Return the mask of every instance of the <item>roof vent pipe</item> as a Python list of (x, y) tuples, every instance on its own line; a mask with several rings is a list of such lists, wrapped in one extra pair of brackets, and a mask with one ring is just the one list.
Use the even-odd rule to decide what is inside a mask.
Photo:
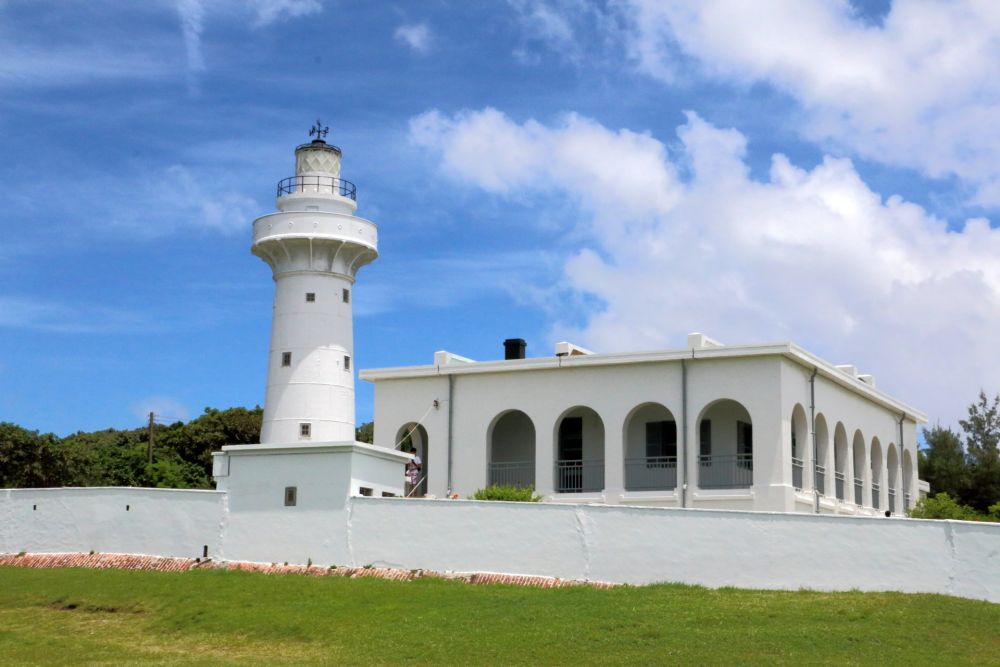
[(504, 340), (505, 360), (525, 359), (526, 342), (524, 339), (518, 338), (513, 338)]

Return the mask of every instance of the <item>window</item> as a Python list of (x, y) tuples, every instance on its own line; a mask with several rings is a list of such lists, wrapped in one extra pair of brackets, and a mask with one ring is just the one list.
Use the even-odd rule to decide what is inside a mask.
[(345, 354), (344, 359), (344, 367), (345, 371), (350, 371), (351, 367), (351, 357)]
[(316, 294), (312, 292), (308, 292), (305, 294), (305, 298), (306, 302), (315, 302), (316, 298)]
[(711, 455), (712, 451), (711, 442), (711, 420), (705, 419), (699, 423), (699, 453), (703, 458), (702, 463), (705, 465), (711, 465)]
[(287, 507), (292, 506), (296, 506), (297, 502), (297, 487), (291, 486), (289, 487), (285, 487), (284, 492), (284, 505)]
[(796, 436), (794, 419), (793, 419), (791, 431), (791, 440), (792, 458), (798, 458), (798, 449)]
[(582, 461), (582, 417), (569, 417), (564, 419), (560, 425), (559, 434), (559, 450), (558, 454), (559, 460), (568, 461)]
[(646, 422), (646, 458), (663, 457), (677, 457), (677, 436), (676, 423), (671, 421)]
[(396, 494), (389, 492), (383, 491), (381, 494), (382, 497), (396, 497)]
[(350, 290), (346, 288), (345, 287), (342, 291), (342, 298), (344, 303), (350, 303)]
[(307, 438), (311, 437), (311, 423), (300, 423), (300, 437)]
[(752, 469), (752, 424), (737, 420), (737, 443), (738, 465), (745, 468)]
[(292, 352), (282, 352), (282, 361), (281, 365), (284, 367), (289, 367), (291, 364)]
[(361, 496), (365, 496), (369, 497), (373, 495), (373, 489), (369, 487), (359, 487), (359, 493)]

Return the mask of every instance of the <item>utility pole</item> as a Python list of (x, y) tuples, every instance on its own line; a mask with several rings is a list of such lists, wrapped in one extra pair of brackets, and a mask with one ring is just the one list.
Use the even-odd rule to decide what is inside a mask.
[(149, 465), (153, 463), (154, 426), (154, 422), (155, 416), (154, 412), (149, 412), (148, 440), (147, 457)]

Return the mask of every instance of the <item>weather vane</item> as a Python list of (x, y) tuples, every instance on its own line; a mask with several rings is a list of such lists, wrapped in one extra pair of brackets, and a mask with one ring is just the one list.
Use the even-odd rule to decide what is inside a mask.
[(317, 140), (323, 140), (328, 133), (329, 129), (328, 127), (323, 127), (321, 121), (317, 118), (316, 124), (311, 128), (309, 132), (309, 136), (314, 136), (315, 134)]

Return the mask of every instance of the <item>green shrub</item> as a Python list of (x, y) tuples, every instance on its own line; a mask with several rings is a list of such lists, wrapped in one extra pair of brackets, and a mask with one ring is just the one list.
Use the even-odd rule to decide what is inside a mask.
[(1000, 500), (998, 502), (990, 506), (987, 511), (989, 516), (995, 521), (1000, 522)]
[[(913, 508), (909, 509), (909, 516), (913, 518), (936, 519), (948, 519), (972, 521), (995, 521), (1000, 518), (1000, 503), (990, 509), (990, 516), (984, 516), (971, 507), (959, 503), (946, 493), (939, 493), (934, 496), (920, 499)], [(993, 513), (994, 509), (998, 510), (996, 514)]]
[(541, 501), (542, 496), (534, 493), (533, 487), (522, 487), (503, 485), (490, 485), (483, 489), (478, 489), (472, 497), (477, 500), (504, 501), (537, 502)]

